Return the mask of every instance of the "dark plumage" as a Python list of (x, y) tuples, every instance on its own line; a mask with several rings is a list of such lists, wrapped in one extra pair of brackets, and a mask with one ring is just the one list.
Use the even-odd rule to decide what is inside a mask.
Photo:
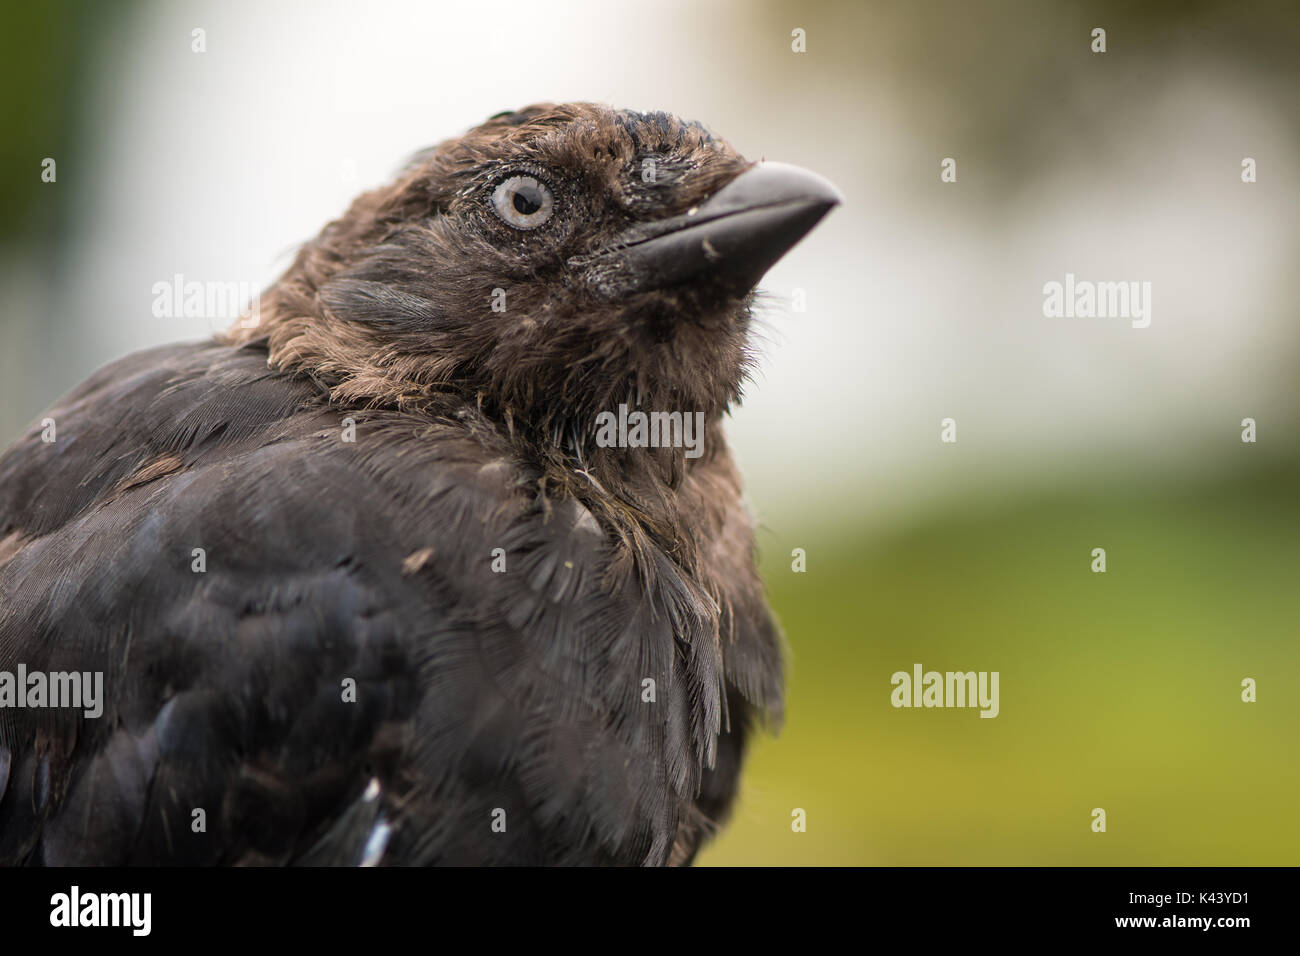
[[(757, 718), (781, 714), (781, 644), (754, 567), (751, 523), (718, 421), (741, 396), (753, 282), (837, 201), (829, 184), (789, 168), (751, 165), (697, 124), (577, 103), (505, 114), (416, 158), (392, 185), (365, 194), (303, 250), (261, 301), (260, 324), (209, 343), (153, 349), (110, 364), (52, 409), (58, 440), (47, 444), (36, 425), (0, 458), (0, 670), (104, 672), (104, 712), (0, 707), (0, 863), (687, 863), (733, 802), (746, 737)], [(599, 447), (595, 418), (618, 407), (705, 413), (704, 449)], [(205, 550), (206, 571), (193, 571), (193, 549)], [(355, 702), (344, 701), (344, 679), (356, 681)], [(206, 832), (194, 832), (195, 809), (205, 811)]]

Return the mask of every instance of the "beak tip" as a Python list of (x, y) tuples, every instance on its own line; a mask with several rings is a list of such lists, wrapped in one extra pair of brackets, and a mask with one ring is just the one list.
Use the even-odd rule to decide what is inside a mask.
[(829, 179), (800, 167), (784, 163), (763, 161), (748, 168), (714, 195), (705, 205), (744, 207), (767, 206), (790, 202), (801, 202), (830, 209), (846, 201), (843, 194)]
[(781, 181), (786, 184), (786, 188), (793, 193), (801, 193), (808, 202), (824, 206), (828, 210), (843, 204), (846, 200), (841, 190), (829, 179), (800, 167), (777, 163), (765, 163), (761, 165), (778, 167)]

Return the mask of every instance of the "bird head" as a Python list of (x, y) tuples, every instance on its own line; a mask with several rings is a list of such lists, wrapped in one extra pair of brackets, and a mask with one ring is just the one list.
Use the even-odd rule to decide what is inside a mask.
[(364, 195), (301, 251), (289, 272), (263, 297), (261, 326), (237, 335), (268, 342), (271, 365), (305, 372), (329, 386), (337, 402), (413, 407), (435, 395), (459, 394), (535, 433), (582, 444), (596, 416), (623, 403), (642, 409), (718, 415), (738, 399), (749, 361), (750, 313), (756, 282), (841, 199), (827, 180), (791, 166), (749, 162), (703, 127), (666, 114), (619, 111), (591, 104), (538, 105), (494, 117), (470, 132), (417, 155), (394, 183)]

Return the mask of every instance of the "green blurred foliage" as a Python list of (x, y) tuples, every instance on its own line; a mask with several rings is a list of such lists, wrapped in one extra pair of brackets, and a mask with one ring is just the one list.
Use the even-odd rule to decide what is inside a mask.
[(41, 3), (12, 3), (5, 6), (0, 33), (0, 127), (4, 132), (0, 163), (0, 242), (21, 242), (28, 246), (74, 235), (76, 222), (74, 198), (85, 191), (65, 188), (53, 189), (41, 180), (43, 158), (56, 159), (60, 180), (85, 178), (75, 175), (85, 157), (84, 142), (95, 106), (89, 85), (97, 59), (106, 54), (105, 34), (129, 21), (136, 4), (126, 2), (110, 4), (73, 0), (53, 0)]
[[(881, 541), (867, 535), (767, 543), (766, 578), (792, 650), (786, 727), (778, 738), (764, 737), (752, 753), (736, 817), (700, 861), (707, 864), (1051, 865), (1296, 865), (1299, 861), (1300, 649), (1300, 468), (1281, 468), (1210, 484), (1128, 491), (1116, 486), (982, 507), (967, 502)], [(929, 670), (998, 670), (1001, 715), (981, 720), (976, 709), (894, 709), (889, 676), (917, 662)], [(791, 573), (789, 551), (797, 545), (808, 549), (807, 573)], [(1090, 571), (1094, 546), (1107, 549), (1107, 573)], [(1107, 810), (1107, 833), (1091, 832), (1093, 807)], [(1245, 676), (1258, 682), (1258, 703), (1240, 700)], [(792, 833), (791, 811), (807, 811), (807, 833)]]

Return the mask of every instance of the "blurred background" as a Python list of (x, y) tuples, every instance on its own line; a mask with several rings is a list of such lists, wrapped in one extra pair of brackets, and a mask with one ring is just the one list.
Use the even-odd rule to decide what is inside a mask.
[[(105, 362), (142, 347), (208, 335), (229, 317), (157, 318), (154, 285), (174, 278), (262, 287), (360, 190), (385, 181), (411, 153), (503, 110), (541, 101), (590, 100), (699, 118), (749, 156), (801, 164), (834, 180), (849, 200), (767, 276), (759, 373), (729, 428), (761, 526), (762, 566), (792, 649), (787, 724), (756, 747), (733, 823), (701, 859), (704, 864), (1300, 864), (1300, 315), (1300, 9), (1293, 3), (703, 2), (276, 3), (54, 3), (5, 8), (0, 61), (4, 136), (0, 179), (0, 442), (7, 444), (59, 396)], [(892, 708), (890, 674), (913, 667), (1001, 672), (1001, 713)], [(1044, 318), (1043, 285), (1065, 278), (1152, 283), (1152, 321)], [(1092, 808), (1107, 810), (1107, 833), (1091, 832)], [(1258, 702), (1240, 700), (1245, 677), (1258, 681)], [(1090, 572), (1096, 547), (1107, 549), (1107, 573)], [(957, 442), (940, 442), (942, 419), (955, 419)], [(807, 572), (791, 571), (791, 549), (806, 550)], [(957, 182), (940, 182), (943, 159), (956, 160)], [(1258, 441), (1240, 440), (1245, 417), (1257, 420)], [(1242, 183), (1244, 158), (1256, 160), (1258, 182)], [(807, 832), (791, 831), (793, 809), (807, 812)], [(1106, 30), (1106, 53), (1091, 51), (1096, 27)], [(42, 181), (44, 159), (56, 159), (56, 181)], [(793, 30), (804, 30), (806, 53), (792, 52)]]

